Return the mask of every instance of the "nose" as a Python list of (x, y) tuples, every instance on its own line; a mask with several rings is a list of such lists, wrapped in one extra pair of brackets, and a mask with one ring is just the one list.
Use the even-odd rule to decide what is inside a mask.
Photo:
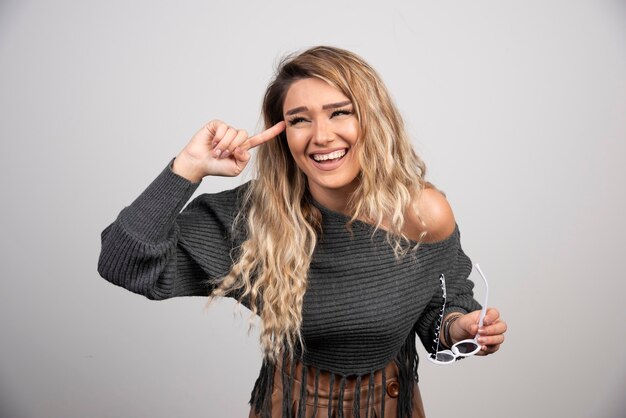
[(319, 145), (324, 145), (331, 142), (335, 139), (335, 135), (329, 122), (325, 120), (317, 120), (313, 123), (312, 138), (313, 142)]

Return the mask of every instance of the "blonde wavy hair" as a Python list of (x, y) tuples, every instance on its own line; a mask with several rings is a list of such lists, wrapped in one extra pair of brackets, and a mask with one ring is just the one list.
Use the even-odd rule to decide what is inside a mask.
[[(256, 177), (243, 198), (242, 210), (237, 215), (234, 228), (244, 225), (246, 236), (230, 273), (220, 282), (209, 298), (231, 294), (237, 294), (239, 302), (246, 298), (252, 311), (251, 320), (258, 314), (261, 319), (260, 341), (265, 357), (275, 362), (284, 351), (291, 357), (298, 341), (304, 350), (301, 332), (302, 308), (310, 263), (321, 228), (321, 212), (312, 203), (305, 174), (298, 168), (288, 148), (286, 135), (284, 131), (275, 139), (259, 147), (256, 162)], [(262, 108), (265, 127), (270, 127), (283, 120), (283, 103), (290, 85), (297, 80), (313, 77), (323, 80), (338, 89), (352, 101), (360, 129), (358, 156), (361, 168), (358, 185), (350, 199), (349, 207), (351, 219), (347, 226), (358, 219), (386, 229), (388, 241), (398, 257), (406, 253), (411, 246), (403, 231), (406, 211), (411, 207), (415, 197), (424, 187), (425, 165), (413, 150), (401, 117), (382, 81), (373, 68), (356, 54), (336, 47), (318, 46), (297, 54), (289, 55), (280, 62), (275, 77), (266, 90)]]

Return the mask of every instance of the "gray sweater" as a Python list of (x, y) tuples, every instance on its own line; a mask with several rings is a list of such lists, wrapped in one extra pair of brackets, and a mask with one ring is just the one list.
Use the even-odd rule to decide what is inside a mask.
[[(406, 376), (400, 395), (400, 405), (409, 412), (413, 381), (417, 381), (417, 355), (415, 351), (415, 335), (419, 337), (427, 350), (432, 351), (436, 325), (443, 302), (439, 276), (445, 273), (447, 294), (446, 314), (454, 311), (467, 312), (481, 308), (472, 295), (473, 283), (467, 279), (472, 268), (470, 260), (461, 249), (458, 226), (449, 238), (433, 243), (421, 243), (416, 253), (397, 259), (382, 230), (375, 231), (371, 225), (356, 220), (350, 231), (345, 227), (349, 218), (315, 203), (322, 213), (322, 230), (311, 262), (303, 305), (302, 331), (305, 348), (297, 353), (304, 364), (346, 377), (370, 374), (395, 360)], [(243, 237), (231, 231), (234, 218), (240, 206), (242, 193), (249, 184), (219, 193), (200, 195), (181, 210), (198, 186), (173, 173), (169, 164), (133, 203), (122, 210), (116, 220), (102, 232), (102, 246), (98, 267), (99, 274), (110, 282), (151, 299), (164, 299), (181, 296), (207, 296), (220, 278), (228, 273)], [(265, 361), (252, 394), (251, 403), (267, 415), (271, 382), (272, 363)]]

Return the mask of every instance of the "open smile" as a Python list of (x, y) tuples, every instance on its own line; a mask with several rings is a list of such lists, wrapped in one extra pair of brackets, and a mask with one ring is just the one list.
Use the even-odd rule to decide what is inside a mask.
[(348, 148), (342, 148), (340, 149), (331, 150), (323, 152), (317, 152), (309, 154), (309, 156), (312, 161), (314, 166), (322, 170), (326, 171), (333, 170), (339, 167), (343, 162), (349, 150)]

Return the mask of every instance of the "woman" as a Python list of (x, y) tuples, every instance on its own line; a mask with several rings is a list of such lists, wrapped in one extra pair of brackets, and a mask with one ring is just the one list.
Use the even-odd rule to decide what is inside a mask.
[[(253, 136), (219, 121), (211, 121), (200, 130), (148, 188), (103, 232), (99, 271), (107, 280), (152, 299), (194, 295), (234, 297), (261, 318), (260, 338), (265, 358), (252, 392), (250, 417), (292, 417), (353, 416), (424, 417), (417, 381), (416, 335), (430, 352), (478, 334), (482, 355), (498, 351), (506, 328), (496, 309), (487, 310), (483, 328), (478, 329), (479, 304), (472, 298), (471, 263), (461, 249), (456, 221), (445, 197), (424, 180), (425, 167), (411, 147), (400, 116), (376, 72), (356, 54), (336, 48), (316, 47), (283, 60), (264, 97), (263, 112), (266, 130)], [(233, 190), (200, 196), (179, 213), (202, 179), (208, 176), (237, 176), (250, 160), (249, 150), (258, 146), (256, 179)], [(447, 284), (445, 305), (439, 279), (444, 275)]]

